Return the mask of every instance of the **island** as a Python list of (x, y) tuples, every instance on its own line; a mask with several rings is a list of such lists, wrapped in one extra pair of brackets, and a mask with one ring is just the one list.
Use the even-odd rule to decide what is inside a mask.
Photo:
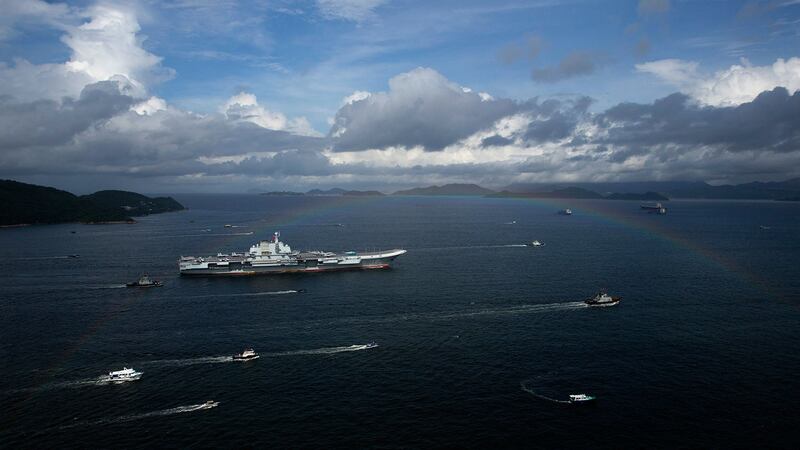
[(392, 195), (399, 196), (485, 196), (495, 194), (495, 191), (483, 187), (476, 184), (446, 184), (441, 186), (436, 185), (425, 187), (420, 187), (404, 190), (397, 191)]
[(157, 197), (153, 198), (133, 192), (114, 190), (99, 191), (89, 195), (77, 196), (69, 192), (53, 188), (9, 180), (0, 180), (0, 226), (18, 226), (36, 224), (48, 224), (78, 222), (91, 224), (110, 223), (135, 223), (133, 217), (183, 210), (184, 206), (170, 197)]

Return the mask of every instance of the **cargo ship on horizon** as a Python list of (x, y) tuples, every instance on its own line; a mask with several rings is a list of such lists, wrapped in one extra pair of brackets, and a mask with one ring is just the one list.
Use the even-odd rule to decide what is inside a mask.
[(361, 253), (352, 251), (341, 253), (321, 251), (293, 251), (290, 246), (280, 241), (280, 235), (277, 231), (270, 240), (264, 240), (250, 247), (249, 251), (245, 253), (218, 254), (214, 256), (199, 257), (191, 256), (181, 256), (179, 260), (179, 270), (181, 275), (188, 276), (244, 276), (289, 273), (310, 273), (330, 271), (375, 269), (388, 269), (395, 258), (405, 253), (405, 249), (395, 249), (382, 251)]

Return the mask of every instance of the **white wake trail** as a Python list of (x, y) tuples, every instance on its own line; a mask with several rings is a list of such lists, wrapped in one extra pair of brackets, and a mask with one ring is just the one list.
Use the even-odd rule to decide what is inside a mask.
[(105, 425), (132, 421), (155, 417), (165, 416), (211, 409), (218, 406), (219, 402), (213, 402), (209, 403), (203, 403), (191, 405), (180, 406), (172, 408), (144, 413), (119, 416), (117, 417), (101, 419), (93, 421), (81, 421), (59, 427), (59, 429), (65, 429), (77, 427)]
[(332, 347), (313, 349), (278, 352), (264, 354), (263, 356), (272, 357), (306, 355), (326, 355), (346, 352), (350, 352), (366, 350), (378, 347), (378, 345), (374, 343), (370, 343), (368, 344), (357, 344), (348, 346)]

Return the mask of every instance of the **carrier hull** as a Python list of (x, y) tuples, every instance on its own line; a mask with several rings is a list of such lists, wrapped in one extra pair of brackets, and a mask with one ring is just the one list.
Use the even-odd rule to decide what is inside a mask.
[(179, 261), (179, 271), (182, 276), (225, 277), (271, 275), (294, 273), (311, 273), (356, 270), (389, 269), (395, 258), (405, 253), (406, 250), (398, 249), (375, 252), (358, 253), (354, 252), (336, 253), (318, 251), (304, 252), (293, 252), (290, 247), (279, 241), (277, 232), (272, 241), (264, 241), (253, 246), (248, 253), (219, 254), (215, 256), (201, 257), (182, 257)]

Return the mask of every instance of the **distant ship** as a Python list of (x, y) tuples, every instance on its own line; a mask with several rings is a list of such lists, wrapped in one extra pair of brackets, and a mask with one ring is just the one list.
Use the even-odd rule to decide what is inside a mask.
[(342, 253), (319, 251), (294, 251), (287, 245), (279, 240), (280, 235), (277, 231), (269, 241), (265, 240), (251, 246), (247, 253), (220, 254), (205, 257), (183, 256), (179, 259), (180, 275), (215, 276), (238, 276), (285, 273), (311, 273), (329, 271), (363, 269), (388, 269), (396, 257), (407, 252), (403, 249), (397, 249), (373, 252), (358, 253), (353, 251)]
[(563, 215), (572, 215), (572, 210), (568, 208), (567, 209), (563, 209), (558, 211), (558, 214)]
[(159, 281), (150, 279), (148, 275), (145, 274), (136, 281), (135, 282), (127, 283), (125, 287), (137, 287), (144, 288), (155, 287), (159, 287), (163, 284)]
[(596, 397), (584, 394), (572, 394), (570, 395), (569, 396), (569, 402), (572, 403), (579, 403), (592, 402), (596, 400)]
[(663, 205), (659, 202), (660, 203), (650, 204), (642, 204), (640, 205), (641, 209), (648, 210), (659, 210), (663, 208), (664, 208)]
[(621, 297), (611, 297), (606, 292), (600, 291), (592, 298), (588, 299), (584, 301), (587, 305), (595, 307), (612, 306), (617, 305), (621, 301)]
[(252, 348), (248, 348), (241, 353), (232, 356), (232, 359), (236, 361), (246, 361), (260, 358), (259, 356)]
[(142, 372), (138, 372), (131, 368), (123, 368), (122, 370), (114, 371), (108, 373), (108, 381), (116, 383), (120, 383), (129, 381), (133, 381), (138, 380), (142, 376)]

